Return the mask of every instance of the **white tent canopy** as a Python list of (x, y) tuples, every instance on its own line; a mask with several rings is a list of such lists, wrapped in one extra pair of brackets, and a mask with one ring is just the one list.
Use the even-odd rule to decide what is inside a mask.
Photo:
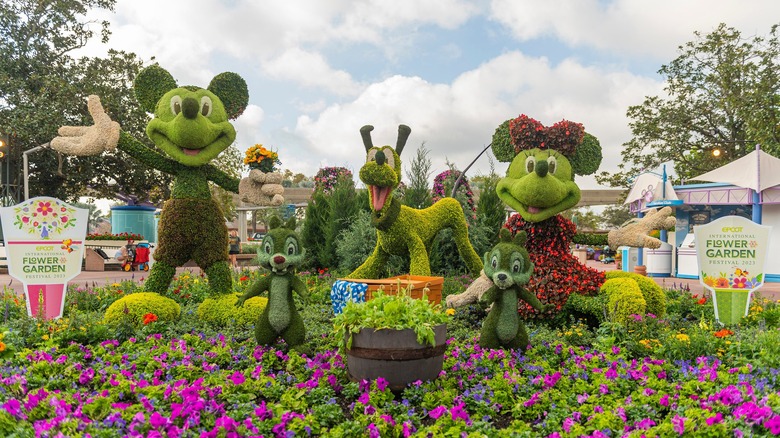
[(760, 150), (756, 150), (730, 163), (706, 173), (690, 179), (721, 183), (728, 183), (740, 187), (754, 189), (757, 193), (769, 188), (780, 185), (780, 159), (766, 153)]
[(667, 179), (665, 189), (663, 180), (660, 175), (651, 172), (647, 172), (640, 175), (636, 178), (632, 187), (623, 204), (629, 204), (638, 200), (642, 200), (644, 204), (654, 201), (667, 200), (677, 200), (678, 198), (673, 188), (671, 181)]

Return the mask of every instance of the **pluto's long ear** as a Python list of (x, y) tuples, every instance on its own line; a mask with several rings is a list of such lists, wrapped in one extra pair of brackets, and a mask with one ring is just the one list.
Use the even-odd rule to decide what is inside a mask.
[(395, 149), (397, 154), (400, 156), (410, 134), (411, 130), (409, 126), (401, 124), (398, 129), (398, 133), (397, 142)]
[(366, 125), (360, 128), (361, 136), (367, 153), (373, 146), (371, 138), (371, 131), (375, 128), (371, 125)]

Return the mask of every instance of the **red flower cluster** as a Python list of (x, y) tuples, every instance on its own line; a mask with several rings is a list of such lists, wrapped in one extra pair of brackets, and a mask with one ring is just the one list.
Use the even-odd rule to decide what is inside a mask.
[(706, 303), (707, 302), (707, 298), (705, 297), (701, 297), (697, 302), (697, 304), (702, 305)]
[(585, 131), (583, 125), (566, 120), (560, 121), (549, 127), (544, 127), (541, 123), (523, 114), (517, 118), (510, 121), (510, 133), (516, 154), (523, 150), (538, 148), (543, 149), (553, 149), (566, 156), (573, 156), (577, 146), (582, 142)]
[(595, 296), (606, 279), (603, 273), (583, 265), (571, 254), (570, 243), (576, 231), (576, 225), (559, 215), (538, 223), (525, 222), (519, 214), (513, 214), (503, 226), (509, 229), (513, 235), (520, 230), (526, 231), (528, 238), (526, 245), (534, 270), (531, 280), (527, 286), (529, 290), (536, 295), (543, 304), (552, 303), (557, 307), (548, 314), (541, 314), (532, 309), (528, 304), (521, 302), (519, 306), (519, 312), (523, 318), (538, 318), (547, 317), (557, 312), (567, 301), (570, 294), (577, 293), (588, 296)]
[(158, 318), (156, 314), (152, 313), (148, 313), (144, 315), (143, 320), (143, 325), (147, 325), (158, 320)]
[(720, 338), (722, 338), (730, 336), (734, 334), (734, 332), (728, 329), (722, 329), (714, 333), (714, 336)]

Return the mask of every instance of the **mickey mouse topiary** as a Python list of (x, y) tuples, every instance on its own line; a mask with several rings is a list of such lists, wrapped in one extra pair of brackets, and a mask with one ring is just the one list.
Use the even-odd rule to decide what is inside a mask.
[(248, 93), (245, 81), (239, 75), (230, 72), (222, 73), (213, 78), (207, 89), (189, 85), (178, 87), (170, 73), (156, 65), (143, 69), (136, 78), (134, 86), (137, 99), (143, 109), (155, 116), (147, 125), (146, 133), (163, 153), (152, 150), (120, 130), (119, 124), (111, 120), (105, 113), (97, 96), (89, 96), (88, 109), (96, 124), (89, 127), (60, 127), (60, 136), (52, 140), (51, 145), (56, 151), (78, 155), (92, 155), (118, 148), (149, 167), (175, 176), (171, 196), (163, 207), (158, 228), (158, 245), (154, 254), (155, 261), (145, 286), (149, 291), (161, 293), (167, 289), (175, 273), (175, 268), (192, 259), (204, 270), (208, 277), (211, 291), (214, 297), (232, 291), (232, 280), (228, 259), (227, 230), (221, 208), (212, 198), (208, 184), (209, 180), (229, 191), (249, 196), (262, 192), (264, 183), (251, 178), (245, 178), (239, 191), (239, 180), (229, 176), (210, 163), (235, 140), (236, 132), (229, 120), (237, 118), (248, 105)]

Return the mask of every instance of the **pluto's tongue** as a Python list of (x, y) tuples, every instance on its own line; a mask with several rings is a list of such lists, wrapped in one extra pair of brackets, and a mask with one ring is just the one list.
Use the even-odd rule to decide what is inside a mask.
[(540, 212), (540, 208), (531, 206), (528, 206), (527, 209), (528, 213), (535, 214)]
[(200, 154), (201, 149), (193, 149), (181, 148), (183, 152), (187, 155), (189, 155), (193, 156), (198, 154), (199, 152)]
[(371, 192), (372, 192), (373, 206), (374, 210), (378, 212), (382, 209), (385, 204), (387, 197), (391, 190), (391, 187), (384, 187), (370, 186)]

